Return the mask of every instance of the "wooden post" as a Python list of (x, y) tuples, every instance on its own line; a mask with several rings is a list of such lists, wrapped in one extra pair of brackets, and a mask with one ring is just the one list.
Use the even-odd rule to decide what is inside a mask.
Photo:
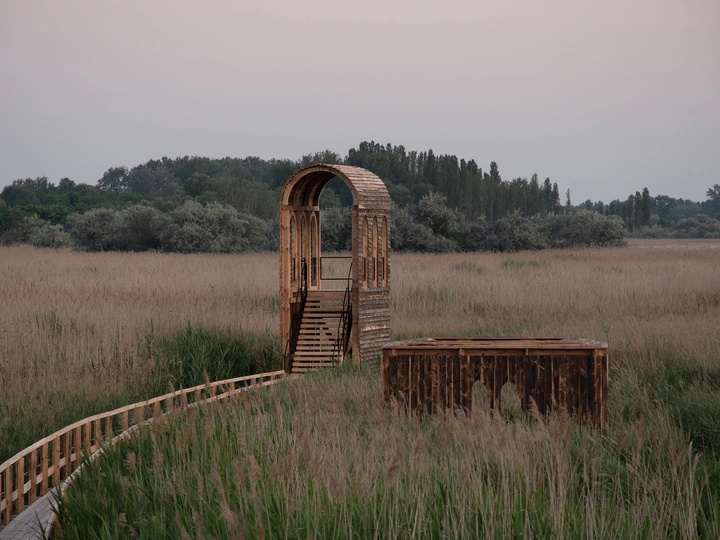
[(11, 471), (12, 465), (3, 471), (1, 480), (3, 489), (3, 496), (0, 500), (0, 506), (4, 503), (4, 508), (0, 513), (0, 524), (4, 525), (9, 524), (12, 513), (13, 498), (12, 495), (13, 492), (11, 478)]
[(17, 502), (16, 507), (16, 511), (19, 515), (24, 509), (25, 505), (25, 479), (24, 481), (25, 473), (25, 457), (24, 455), (17, 460), (16, 475), (16, 482), (18, 494)]
[(59, 485), (60, 481), (60, 470), (61, 448), (61, 436), (57, 435), (52, 441), (53, 455), (53, 477), (52, 475), (53, 480), (52, 484), (54, 488)]
[(49, 464), (49, 454), (48, 441), (45, 441), (41, 447), (41, 473), (40, 496), (47, 494), (49, 480), (48, 476)]
[(35, 502), (37, 495), (37, 478), (38, 474), (37, 470), (38, 466), (37, 457), (37, 449), (32, 449), (30, 453), (30, 463), (28, 472), (29, 480), (28, 503), (30, 505)]

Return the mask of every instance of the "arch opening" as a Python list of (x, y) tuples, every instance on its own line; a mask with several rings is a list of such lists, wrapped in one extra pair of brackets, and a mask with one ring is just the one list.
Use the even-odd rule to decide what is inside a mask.
[(498, 408), (502, 418), (508, 421), (515, 421), (524, 417), (521, 399), (516, 387), (511, 381), (507, 381), (503, 385), (500, 391)]
[(486, 415), (490, 414), (492, 407), (492, 402), (491, 393), (485, 384), (478, 380), (473, 384), (472, 388), (470, 406), (471, 414), (476, 415)]
[[(382, 181), (369, 171), (352, 166), (317, 164), (296, 171), (283, 188), (280, 199), (280, 300), (281, 338), (285, 344), (286, 369), (290, 370), (295, 356), (306, 356), (313, 367), (325, 365), (327, 357), (341, 360), (350, 349), (354, 359), (378, 359), (383, 344), (389, 340), (390, 331), (389, 318), (390, 311), (388, 271), (390, 198)], [(348, 188), (344, 191), (331, 187), (326, 198), (322, 193), (332, 183)], [(317, 349), (301, 350), (315, 344)], [(351, 198), (352, 207), (344, 206)], [(304, 281), (307, 267), (307, 287)], [(300, 344), (296, 355), (295, 344)]]

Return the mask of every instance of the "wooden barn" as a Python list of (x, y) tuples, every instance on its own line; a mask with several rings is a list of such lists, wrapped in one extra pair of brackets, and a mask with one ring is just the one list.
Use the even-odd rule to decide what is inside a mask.
[[(298, 373), (342, 362), (348, 357), (355, 361), (378, 361), (382, 353), (382, 347), (390, 339), (390, 289), (389, 285), (390, 199), (385, 185), (376, 175), (362, 168), (340, 165), (316, 164), (301, 169), (294, 173), (283, 188), (280, 204), (280, 326), (285, 371), (289, 373)], [(321, 214), (319, 204), (322, 189), (336, 177), (342, 179), (353, 194), (352, 221), (352, 250), (350, 255), (323, 255), (321, 241)], [(331, 263), (340, 263), (344, 258), (347, 262), (342, 275), (329, 276), (324, 272)]]

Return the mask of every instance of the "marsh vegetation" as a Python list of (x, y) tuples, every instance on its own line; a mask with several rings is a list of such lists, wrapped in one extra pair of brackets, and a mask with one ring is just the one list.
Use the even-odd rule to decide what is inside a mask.
[[(177, 527), (166, 534), (226, 536), (348, 536), (350, 532), (397, 536), (475, 535), (478, 530), (491, 536), (548, 535), (683, 537), (696, 535), (716, 537), (720, 531), (720, 430), (716, 421), (720, 416), (720, 250), (717, 241), (632, 241), (629, 248), (549, 251), (508, 254), (393, 255), (391, 261), (393, 337), (432, 335), (483, 336), (570, 336), (608, 341), (610, 358), (610, 429), (606, 437), (558, 416), (544, 423), (512, 413), (500, 418), (481, 407), (468, 418), (449, 416), (417, 421), (380, 407), (379, 372), (371, 368), (320, 374), (273, 388), (223, 408), (178, 416), (109, 453), (71, 490), (63, 520), (69, 538), (84, 526), (128, 536), (141, 531), (160, 532), (158, 522)], [(277, 258), (274, 254), (204, 255), (93, 253), (0, 247), (2, 311), (0, 315), (0, 461), (70, 421), (165, 391), (169, 385), (186, 386), (204, 370), (220, 378), (233, 369), (264, 371), (280, 358), (277, 337)], [(149, 482), (155, 487), (140, 517), (132, 503)]]

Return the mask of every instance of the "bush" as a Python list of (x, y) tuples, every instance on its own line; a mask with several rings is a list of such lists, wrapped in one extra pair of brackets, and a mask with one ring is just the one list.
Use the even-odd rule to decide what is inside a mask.
[(525, 218), (518, 211), (508, 214), (496, 222), (485, 243), (485, 249), (504, 252), (545, 249), (549, 246), (549, 242), (542, 218)]
[(673, 237), (678, 238), (720, 238), (720, 221), (704, 214), (700, 214), (694, 217), (679, 220), (673, 233)]
[(163, 250), (186, 253), (206, 252), (219, 253), (232, 253), (261, 250), (267, 244), (267, 224), (252, 215), (239, 213), (232, 207), (213, 202), (205, 206), (193, 201), (188, 201), (182, 206), (171, 212), (159, 222), (159, 236)]
[(607, 216), (586, 210), (582, 210), (575, 212), (558, 216), (549, 217), (549, 233), (552, 243), (558, 247), (613, 247), (626, 245), (626, 239), (627, 231), (621, 218), (617, 216)]
[(326, 209), (321, 211), (321, 242), (324, 251), (332, 252), (335, 251), (350, 251), (352, 248), (352, 212), (350, 208), (346, 207), (335, 207)]
[(66, 233), (62, 225), (53, 224), (36, 216), (31, 216), (24, 219), (14, 227), (2, 235), (2, 244), (23, 243), (32, 245), (36, 247), (52, 247), (57, 248), (71, 246), (71, 241), (70, 236)]
[(396, 251), (415, 251), (437, 253), (453, 252), (457, 250), (457, 244), (454, 240), (435, 234), (431, 228), (426, 225), (416, 222), (408, 211), (404, 209), (393, 208), (392, 214), (391, 243), (392, 249)]
[(83, 214), (73, 214), (68, 217), (66, 223), (66, 228), (77, 250), (84, 251), (107, 251), (116, 249), (116, 241), (118, 234), (118, 227), (119, 221), (116, 212), (110, 209), (102, 208), (97, 208)]
[(125, 251), (145, 251), (153, 249), (158, 249), (160, 246), (160, 241), (156, 230), (160, 213), (156, 209), (143, 205), (134, 205), (120, 212), (116, 217), (117, 223), (117, 227), (114, 239), (113, 238), (114, 249)]

